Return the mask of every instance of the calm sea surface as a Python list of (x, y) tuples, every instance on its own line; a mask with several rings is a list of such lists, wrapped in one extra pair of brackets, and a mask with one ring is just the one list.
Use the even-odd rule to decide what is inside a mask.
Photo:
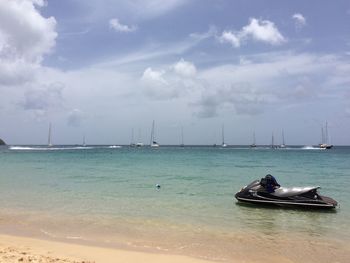
[[(125, 146), (121, 148), (111, 148), (107, 146), (77, 147), (58, 147), (48, 148), (37, 146), (29, 147), (2, 147), (0, 151), (0, 225), (23, 218), (28, 226), (37, 226), (40, 231), (54, 235), (65, 232), (66, 236), (81, 238), (88, 237), (89, 233), (97, 233), (109, 240), (112, 234), (130, 236), (137, 238), (164, 233), (168, 236), (182, 235), (192, 237), (206, 234), (220, 238), (232, 233), (256, 233), (266, 238), (283, 233), (346, 240), (350, 240), (349, 220), (350, 216), (350, 147), (336, 147), (330, 150), (321, 150), (310, 147), (304, 148), (300, 147), (281, 149), (230, 147), (226, 148), (215, 147), (163, 147), (152, 149), (148, 147), (136, 148)], [(281, 208), (271, 209), (237, 205), (234, 194), (243, 186), (268, 174), (274, 175), (282, 186), (303, 186), (314, 185), (321, 186), (321, 194), (332, 197), (339, 202), (340, 206), (335, 212), (314, 212)], [(156, 184), (160, 184), (160, 189), (155, 188)]]

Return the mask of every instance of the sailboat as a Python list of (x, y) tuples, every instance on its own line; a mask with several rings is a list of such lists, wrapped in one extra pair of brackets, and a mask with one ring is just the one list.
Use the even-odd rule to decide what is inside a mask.
[(180, 147), (184, 147), (184, 138), (183, 131), (183, 127), (181, 127), (181, 142)]
[(281, 143), (280, 148), (286, 148), (284, 135), (284, 131), (282, 128), (282, 145)]
[(224, 123), (222, 126), (222, 145), (220, 146), (225, 147), (227, 147), (227, 144), (225, 143), (224, 134)]
[(277, 148), (274, 144), (274, 135), (272, 132), (271, 146), (272, 149), (276, 149)]
[(321, 143), (319, 145), (320, 148), (323, 149), (330, 149), (334, 146), (332, 144), (328, 144), (329, 140), (328, 135), (328, 123), (326, 122), (325, 126), (325, 130), (322, 125), (321, 131), (322, 135), (321, 139)]
[(255, 134), (255, 130), (253, 133), (253, 142), (250, 146), (250, 147), (255, 148), (256, 146), (256, 141)]
[(134, 130), (132, 127), (132, 131), (131, 140), (130, 147), (135, 147), (136, 145), (134, 141)]
[(151, 138), (150, 143), (150, 147), (159, 147), (159, 144), (156, 142), (155, 137), (155, 123), (154, 119), (152, 123)]
[(138, 132), (138, 142), (136, 143), (136, 147), (143, 147), (144, 145), (143, 141), (142, 143), (141, 140), (141, 129), (139, 129)]
[(48, 139), (48, 147), (52, 147), (53, 145), (51, 141), (51, 123), (49, 123)]
[(85, 136), (84, 134), (83, 139), (83, 141), (82, 146), (85, 147), (86, 147)]

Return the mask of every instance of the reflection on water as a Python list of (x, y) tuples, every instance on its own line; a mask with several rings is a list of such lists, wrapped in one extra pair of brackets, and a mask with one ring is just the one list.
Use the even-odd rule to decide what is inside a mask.
[(237, 214), (243, 227), (254, 231), (258, 231), (263, 234), (268, 235), (276, 235), (282, 232), (293, 232), (306, 234), (310, 236), (316, 236), (331, 235), (334, 230), (332, 226), (336, 225), (336, 217), (337, 211), (336, 209), (328, 210), (320, 210), (312, 209), (314, 210), (300, 208), (296, 209), (291, 207), (265, 206), (242, 203), (236, 202)]

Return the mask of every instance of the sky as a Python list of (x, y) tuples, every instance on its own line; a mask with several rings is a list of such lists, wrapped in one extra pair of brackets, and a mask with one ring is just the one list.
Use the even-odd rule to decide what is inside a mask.
[(226, 144), (250, 144), (255, 131), (257, 144), (270, 144), (273, 133), (277, 144), (281, 142), (281, 134), (284, 129), (286, 144), (313, 145), (320, 143), (322, 126), (327, 122), (331, 144), (350, 145), (350, 1), (259, 0), (88, 0), (0, 0), (0, 137), (9, 144), (46, 144), (49, 124), (52, 123), (52, 143), (57, 144), (80, 144), (85, 134), (87, 144), (129, 144), (134, 129), (134, 140), (149, 143), (152, 124), (155, 120), (156, 140), (161, 144), (180, 144), (182, 126), (185, 144), (220, 144), (223, 124)]

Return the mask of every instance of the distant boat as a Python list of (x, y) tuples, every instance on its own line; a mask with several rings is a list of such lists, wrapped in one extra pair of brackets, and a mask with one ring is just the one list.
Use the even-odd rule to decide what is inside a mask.
[(134, 141), (134, 130), (132, 127), (132, 131), (131, 140), (130, 147), (135, 147), (136, 145)]
[(84, 134), (83, 139), (83, 141), (82, 146), (85, 147), (86, 147), (85, 136)]
[(53, 145), (51, 141), (51, 123), (49, 123), (48, 139), (48, 147), (52, 147)]
[(256, 143), (255, 132), (253, 132), (253, 142), (250, 146), (250, 147), (255, 148), (256, 147)]
[(282, 128), (282, 145), (281, 143), (280, 148), (286, 148), (284, 135), (284, 131)]
[(142, 143), (141, 140), (141, 129), (139, 129), (138, 132), (138, 142), (136, 143), (136, 147), (143, 147), (144, 145), (143, 141)]
[(155, 123), (154, 119), (152, 123), (151, 138), (150, 143), (150, 147), (159, 147), (159, 145), (156, 141), (155, 136)]
[(322, 126), (321, 129), (321, 143), (319, 145), (320, 148), (323, 149), (330, 149), (334, 146), (331, 144), (329, 144), (328, 126), (328, 124), (326, 121), (325, 128)]
[(181, 142), (180, 147), (184, 147), (184, 138), (183, 131), (183, 127), (181, 127)]
[(224, 123), (222, 126), (222, 142), (221, 146), (225, 148), (226, 146), (227, 148), (227, 144), (225, 143), (224, 132)]

